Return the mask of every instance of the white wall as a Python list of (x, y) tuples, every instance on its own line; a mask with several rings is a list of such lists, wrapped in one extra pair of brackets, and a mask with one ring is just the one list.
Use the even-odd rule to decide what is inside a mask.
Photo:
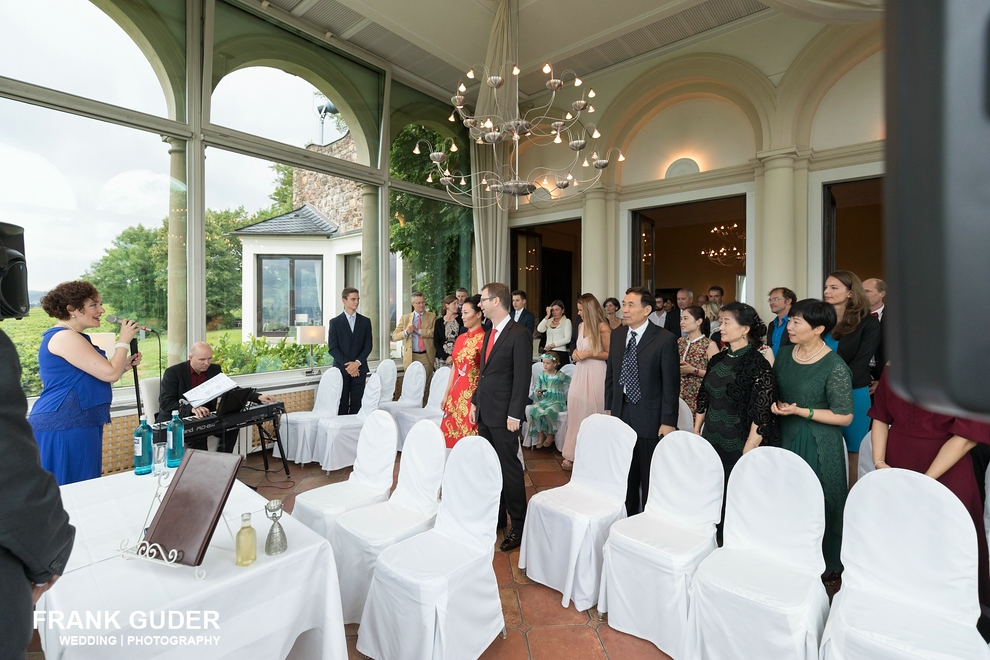
[(885, 139), (883, 51), (871, 56), (845, 74), (825, 95), (816, 113), (812, 128), (811, 147), (817, 150)]
[(625, 156), (626, 160), (622, 169), (621, 186), (663, 179), (670, 164), (680, 158), (690, 158), (698, 162), (701, 172), (747, 163), (756, 155), (755, 137), (751, 124), (742, 111), (729, 103), (713, 99), (690, 99), (676, 104), (666, 109), (650, 121), (634, 136)]
[(329, 239), (320, 237), (242, 236), (242, 336), (245, 341), (251, 335), (257, 336), (257, 255), (292, 255), (319, 256), (323, 258), (323, 297), (322, 304), (324, 324), (331, 318), (342, 311), (339, 293), (343, 287), (342, 270), (339, 263), (344, 255), (361, 253), (361, 234), (358, 233)]

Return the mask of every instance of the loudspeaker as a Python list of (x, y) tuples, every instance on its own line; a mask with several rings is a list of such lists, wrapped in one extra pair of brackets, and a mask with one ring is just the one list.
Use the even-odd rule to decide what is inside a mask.
[(886, 7), (886, 56), (887, 178), (885, 182), (885, 244), (887, 257), (888, 303), (884, 316), (886, 351), (891, 361), (892, 385), (905, 396), (929, 408), (950, 414), (990, 420), (990, 301), (987, 294), (990, 277), (990, 55), (990, 4), (983, 0), (887, 0)]
[(22, 318), (28, 314), (30, 307), (23, 232), (23, 228), (12, 224), (0, 223), (0, 320), (11, 318)]

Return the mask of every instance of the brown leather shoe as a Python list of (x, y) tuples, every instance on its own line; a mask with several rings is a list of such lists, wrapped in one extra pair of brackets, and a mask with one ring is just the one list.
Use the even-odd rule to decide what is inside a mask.
[(500, 551), (505, 552), (509, 552), (520, 547), (521, 543), (521, 531), (513, 527), (506, 535), (504, 540), (499, 547)]

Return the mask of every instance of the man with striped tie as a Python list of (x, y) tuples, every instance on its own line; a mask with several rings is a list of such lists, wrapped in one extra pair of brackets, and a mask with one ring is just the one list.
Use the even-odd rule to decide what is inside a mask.
[(642, 512), (649, 492), (649, 477), (653, 453), (663, 436), (676, 430), (680, 384), (679, 358), (675, 334), (647, 321), (656, 306), (654, 295), (642, 286), (628, 289), (622, 303), (623, 325), (611, 333), (605, 384), (605, 405), (612, 416), (617, 416), (636, 432), (637, 438), (629, 473), (626, 500), (627, 516)]

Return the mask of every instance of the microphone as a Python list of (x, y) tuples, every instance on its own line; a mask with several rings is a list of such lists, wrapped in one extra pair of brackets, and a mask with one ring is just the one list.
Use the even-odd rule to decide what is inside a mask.
[[(105, 316), (106, 321), (112, 324), (120, 324), (127, 319), (122, 318), (112, 314)], [(137, 329), (149, 332), (157, 332), (150, 328), (145, 326), (137, 325)]]

